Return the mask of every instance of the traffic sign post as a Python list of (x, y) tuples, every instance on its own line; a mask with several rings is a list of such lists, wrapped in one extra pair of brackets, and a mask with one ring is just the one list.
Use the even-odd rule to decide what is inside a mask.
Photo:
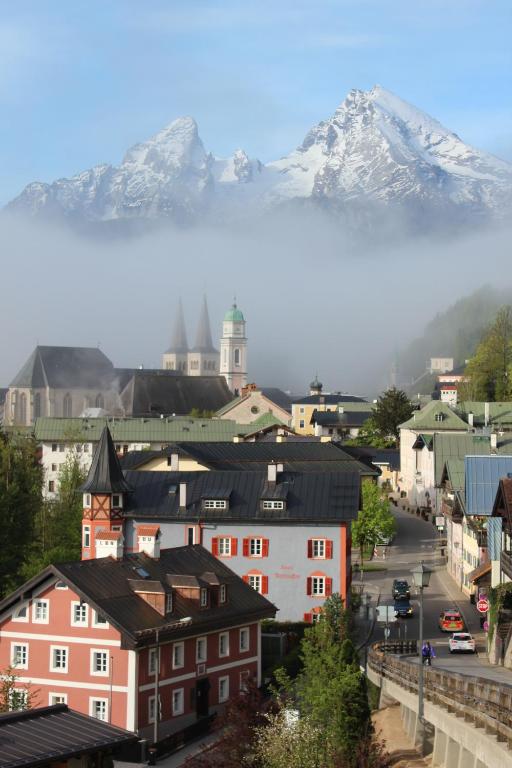
[(479, 612), (483, 614), (486, 613), (489, 609), (489, 602), (487, 597), (482, 595), (477, 602), (476, 607)]

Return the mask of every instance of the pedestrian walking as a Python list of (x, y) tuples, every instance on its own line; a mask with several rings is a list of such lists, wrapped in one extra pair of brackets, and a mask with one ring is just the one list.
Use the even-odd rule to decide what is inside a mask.
[(429, 641), (425, 641), (423, 645), (422, 650), (422, 663), (428, 666), (431, 666), (432, 660), (435, 656), (434, 650)]

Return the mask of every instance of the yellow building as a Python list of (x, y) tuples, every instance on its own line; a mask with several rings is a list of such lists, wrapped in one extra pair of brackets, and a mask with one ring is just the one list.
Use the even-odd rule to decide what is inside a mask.
[(312, 422), (313, 413), (328, 412), (326, 411), (345, 413), (352, 411), (367, 411), (369, 417), (374, 406), (363, 398), (351, 395), (338, 393), (322, 393), (323, 385), (316, 377), (310, 386), (309, 395), (294, 401), (292, 405), (292, 412), (291, 427), (300, 435), (315, 435), (315, 426)]

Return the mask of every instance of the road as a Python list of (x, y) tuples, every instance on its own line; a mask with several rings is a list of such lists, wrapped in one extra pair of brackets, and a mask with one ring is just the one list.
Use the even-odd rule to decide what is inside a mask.
[[(405, 578), (411, 586), (411, 602), (414, 613), (411, 618), (398, 620), (391, 628), (390, 639), (413, 639), (419, 637), (419, 606), (418, 595), (413, 586), (412, 569), (422, 560), (433, 569), (429, 587), (424, 590), (424, 637), (430, 641), (436, 653), (435, 666), (464, 674), (477, 676), (512, 685), (512, 671), (488, 664), (485, 652), (485, 637), (479, 627), (479, 615), (474, 607), (439, 563), (438, 534), (432, 524), (392, 506), (392, 510), (397, 522), (397, 534), (391, 546), (387, 547), (386, 559), (379, 557), (372, 562), (386, 566), (386, 571), (364, 573), (365, 590), (373, 594), (380, 592), (379, 605), (394, 605), (391, 594), (393, 578)], [(477, 654), (449, 654), (448, 635), (441, 632), (438, 625), (439, 615), (444, 608), (459, 607), (465, 620), (467, 628), (477, 639)], [(383, 627), (376, 625), (371, 641), (383, 639)], [(355, 586), (357, 586), (359, 573), (355, 571)]]

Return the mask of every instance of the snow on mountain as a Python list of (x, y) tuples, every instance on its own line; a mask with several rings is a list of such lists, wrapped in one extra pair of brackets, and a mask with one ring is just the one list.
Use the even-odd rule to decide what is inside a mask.
[(330, 119), (321, 122), (309, 131), (301, 145), (284, 158), (264, 165), (238, 148), (229, 159), (220, 159), (206, 152), (198, 133), (197, 123), (190, 117), (179, 118), (147, 141), (130, 148), (119, 167), (101, 165), (68, 179), (61, 179), (50, 184), (32, 183), (8, 207), (33, 214), (58, 213), (93, 220), (133, 218), (196, 218), (221, 211), (224, 218), (252, 208), (259, 210), (298, 199), (307, 199), (319, 204), (329, 202), (344, 207), (377, 203), (412, 207), (423, 213), (427, 210), (454, 210), (470, 217), (498, 216), (511, 206), (512, 166), (484, 152), (472, 148), (434, 119), (378, 85), (369, 91), (352, 90)]

